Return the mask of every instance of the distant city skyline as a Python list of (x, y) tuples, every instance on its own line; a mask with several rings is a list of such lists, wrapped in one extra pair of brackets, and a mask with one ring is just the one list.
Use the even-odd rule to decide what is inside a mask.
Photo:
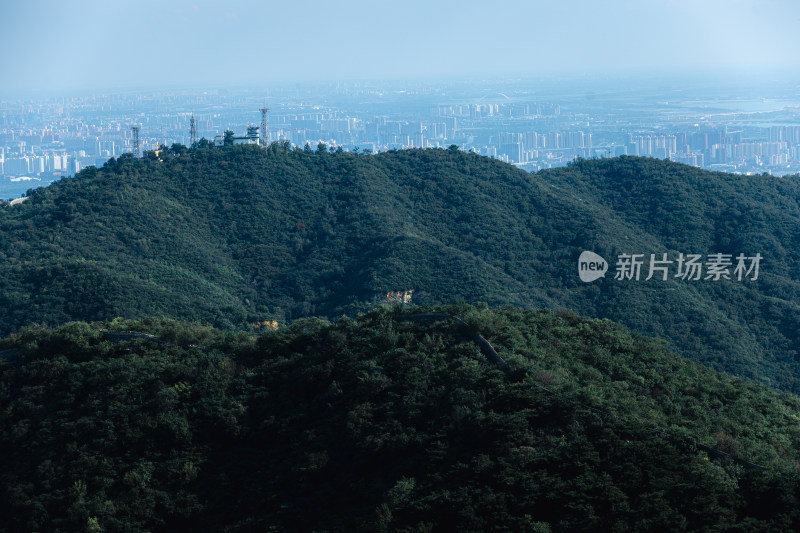
[[(662, 77), (651, 83), (632, 83), (622, 86), (584, 80), (538, 83), (534, 89), (525, 81), (457, 81), (446, 83), (307, 83), (298, 87), (273, 88), (267, 100), (263, 90), (246, 88), (187, 91), (134, 92), (36, 99), (0, 100), (0, 199), (17, 197), (28, 189), (74, 174), (89, 166), (102, 167), (109, 159), (127, 153), (137, 157), (176, 144), (190, 145), (201, 138), (224, 146), (226, 129), (232, 131), (233, 143), (267, 144), (276, 141), (312, 151), (326, 146), (336, 150), (371, 152), (412, 148), (446, 148), (452, 145), (507, 162), (529, 171), (566, 165), (575, 159), (627, 155), (654, 157), (709, 169), (740, 173), (768, 172), (777, 176), (800, 173), (800, 90), (791, 84), (741, 85), (732, 91), (713, 84), (692, 88)], [(270, 110), (262, 116), (265, 100)]]
[(550, 75), (616, 75), (626, 73), (719, 73), (735, 79), (758, 77), (764, 72), (800, 83), (800, 2), (789, 0), (641, 0), (601, 2), (582, 0), (551, 2), (497, 0), (493, 2), (408, 0), (389, 4), (360, 1), (299, 3), (244, 0), (228, 3), (199, 0), (183, 2), (77, 0), (72, 2), (38, 0), (14, 0), (0, 4), (0, 46), (6, 52), (0, 67), (0, 99), (19, 97), (178, 87), (256, 85), (265, 87), (293, 82), (381, 79), (518, 76), (534, 78)]

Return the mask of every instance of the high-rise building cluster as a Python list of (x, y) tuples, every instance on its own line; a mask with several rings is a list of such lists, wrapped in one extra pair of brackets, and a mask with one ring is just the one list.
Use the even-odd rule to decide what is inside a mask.
[(690, 132), (677, 132), (673, 134), (645, 134), (639, 135), (629, 134), (627, 143), (615, 151), (613, 155), (647, 156), (671, 160), (695, 166), (723, 169), (768, 167), (781, 167), (800, 161), (800, 126), (772, 126), (766, 132), (769, 138), (755, 139), (746, 139), (741, 131), (729, 131), (725, 128), (712, 128)]

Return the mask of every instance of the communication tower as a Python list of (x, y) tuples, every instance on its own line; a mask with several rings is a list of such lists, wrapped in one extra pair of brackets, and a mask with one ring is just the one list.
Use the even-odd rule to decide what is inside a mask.
[(136, 125), (131, 126), (132, 136), (132, 150), (134, 158), (141, 158), (140, 143), (139, 138), (140, 126)]
[(268, 145), (269, 138), (268, 133), (268, 121), (267, 114), (269, 109), (265, 103), (265, 106), (260, 109), (262, 115), (261, 130), (261, 145), (265, 147)]
[(196, 121), (192, 114), (190, 121), (190, 134), (191, 142), (190, 146), (194, 146), (197, 141), (197, 134)]

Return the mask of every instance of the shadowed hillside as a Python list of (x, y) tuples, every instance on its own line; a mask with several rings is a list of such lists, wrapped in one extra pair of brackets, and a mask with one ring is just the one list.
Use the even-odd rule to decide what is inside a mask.
[[(642, 337), (611, 321), (585, 319), (569, 313), (460, 305), (435, 308), (378, 309), (356, 319), (341, 318), (335, 325), (318, 319), (300, 319), (287, 329), (256, 336), (161, 319), (66, 324), (55, 329), (27, 328), (0, 343), (1, 531), (490, 531), (654, 531), (667, 525), (668, 530), (796, 531), (800, 525), (799, 429), (800, 401), (763, 386), (715, 372), (668, 351), (662, 341)], [(489, 365), (477, 335), (493, 346), (507, 366)], [(436, 313), (459, 317), (463, 321), (430, 319)]]

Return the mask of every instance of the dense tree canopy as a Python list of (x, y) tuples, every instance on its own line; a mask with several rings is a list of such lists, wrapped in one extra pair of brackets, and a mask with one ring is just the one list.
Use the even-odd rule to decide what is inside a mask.
[[(631, 157), (586, 161), (533, 175), (491, 159), (453, 149), (408, 150), (366, 155), (317, 149), (290, 149), (287, 143), (275, 143), (266, 149), (254, 146), (215, 147), (201, 142), (189, 151), (180, 145), (142, 159), (123, 157), (31, 193), (28, 203), (0, 208), (0, 333), (7, 334), (30, 322), (59, 323), (164, 314), (188, 320), (203, 320), (222, 328), (247, 329), (251, 323), (275, 320), (283, 326), (300, 317), (353, 315), (371, 308), (390, 291), (414, 290), (415, 303), (463, 301), (575, 310), (581, 314), (618, 320), (640, 332), (665, 339), (682, 354), (717, 368), (755, 379), (784, 390), (800, 392), (798, 317), (800, 266), (793, 255), (800, 242), (800, 182), (797, 177), (739, 176), (708, 172), (665, 161)], [(666, 254), (675, 260), (679, 254), (762, 254), (759, 279), (700, 281), (674, 279), (613, 280), (614, 261), (621, 254)], [(605, 278), (584, 284), (577, 276), (577, 258), (584, 249), (599, 253), (612, 265)]]
[[(335, 325), (319, 319), (299, 319), (289, 328), (256, 336), (164, 319), (117, 320), (90, 324), (75, 321), (53, 329), (31, 326), (0, 343), (0, 530), (9, 531), (593, 531), (795, 531), (800, 528), (798, 459), (800, 400), (709, 369), (667, 351), (664, 342), (643, 337), (612, 321), (584, 319), (571, 313), (460, 305), (441, 308), (377, 309), (356, 319), (341, 318)], [(479, 346), (451, 322), (408, 320), (400, 316), (424, 311), (449, 312), (488, 340), (504, 359), (508, 368), (489, 365)], [(117, 334), (126, 330), (148, 334), (139, 336)]]

